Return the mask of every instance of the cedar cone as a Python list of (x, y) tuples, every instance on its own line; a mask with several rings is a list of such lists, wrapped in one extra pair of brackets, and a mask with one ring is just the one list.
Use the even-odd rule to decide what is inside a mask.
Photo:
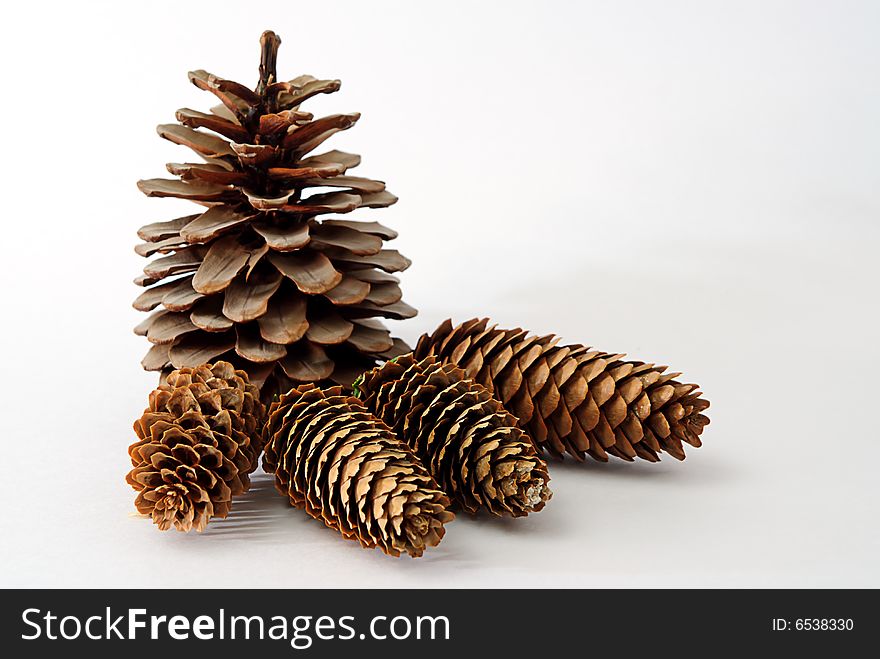
[(637, 457), (656, 463), (662, 450), (680, 460), (686, 458), (682, 442), (701, 447), (700, 434), (709, 420), (702, 412), (710, 406), (695, 384), (683, 384), (675, 380), (679, 373), (663, 374), (667, 367), (622, 359), (625, 355), (602, 353), (581, 345), (557, 345), (559, 340), (552, 335), (533, 336), (520, 329), (506, 330), (488, 326), (488, 319), (472, 319), (454, 328), (450, 320), (446, 320), (431, 334), (420, 338), (414, 354), (419, 360), (431, 354), (462, 367), (467, 375), (493, 391), (507, 409), (518, 418), (537, 446), (560, 458), (565, 452), (582, 461), (586, 453), (596, 460), (607, 461), (608, 453), (630, 462)]
[[(277, 82), (275, 64), (280, 38), (272, 32), (263, 33), (260, 78), (256, 90), (198, 69), (188, 74), (194, 85), (215, 95), (222, 103), (205, 113), (189, 109), (177, 110), (178, 123), (158, 126), (159, 136), (193, 150), (203, 162), (169, 164), (166, 169), (178, 179), (144, 179), (137, 184), (146, 196), (186, 198), (206, 208), (202, 212), (141, 227), (136, 252), (146, 257), (159, 253), (135, 282), (148, 288), (133, 302), (136, 309), (154, 312), (134, 330), (154, 344), (142, 362), (145, 369), (165, 372), (221, 358), (248, 372), (251, 382), (262, 388), (264, 402), (298, 382), (330, 380), (346, 384), (378, 361), (410, 350), (373, 317), (403, 319), (415, 315), (415, 309), (402, 302), (398, 279), (389, 273), (406, 269), (411, 262), (395, 250), (382, 249), (383, 241), (395, 238), (397, 233), (377, 223), (335, 218), (319, 220), (320, 215), (389, 206), (397, 201), (381, 182), (346, 174), (360, 163), (360, 156), (334, 151), (307, 156), (331, 136), (354, 125), (360, 114), (335, 114), (317, 119), (299, 108), (311, 96), (338, 91), (341, 82), (302, 76), (286, 82)], [(335, 188), (334, 192), (307, 193), (314, 188)]]
[(263, 422), (265, 411), (255, 386), (249, 383), (247, 374), (226, 361), (173, 371), (149, 397), (149, 406), (133, 425), (139, 440), (128, 448), (133, 467), (125, 479), (138, 493), (134, 504), (140, 513), (149, 514), (162, 531), (173, 526), (181, 531), (203, 531), (211, 517), (226, 518), (231, 504), (231, 497), (246, 491), (250, 485), (249, 474), (256, 468), (261, 447), (258, 431)]
[(431, 355), (417, 362), (409, 353), (365, 374), (355, 382), (356, 393), (370, 411), (382, 420), (415, 451), (444, 490), (469, 513), (476, 513), (481, 507), (496, 515), (508, 514), (517, 517), (542, 509), (551, 495), (546, 464), (537, 454), (530, 439), (517, 426), (517, 419), (507, 412), (485, 387), (467, 378), (463, 370), (452, 364), (444, 364)]
[(437, 545), (445, 533), (444, 524), (455, 516), (447, 510), (449, 500), (407, 445), (394, 436), (384, 423), (370, 414), (358, 399), (344, 395), (342, 387), (323, 389), (310, 385), (300, 385), (271, 405), (263, 437), (265, 445), (264, 470), (275, 475), (275, 488), (294, 505), (367, 548), (378, 547), (387, 554), (399, 556), (402, 551), (416, 557), (421, 556), (425, 548)]

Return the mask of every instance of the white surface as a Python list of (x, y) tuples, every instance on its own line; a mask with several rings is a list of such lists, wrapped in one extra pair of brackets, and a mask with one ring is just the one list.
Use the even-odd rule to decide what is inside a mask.
[[(21, 4), (2, 26), (4, 157), (2, 379), (3, 476), (0, 480), (0, 586), (880, 586), (877, 465), (877, 267), (880, 154), (877, 5), (869, 2), (451, 3), (430, 13), (423, 3), (264, 3), (159, 3)], [(133, 495), (124, 483), (131, 429), (155, 380), (137, 365), (147, 344), (130, 331), (141, 315), (129, 308), (142, 260), (131, 252), (140, 224), (178, 216), (187, 203), (142, 198), (133, 183), (159, 174), (186, 151), (159, 139), (152, 129), (183, 105), (206, 110), (212, 98), (188, 84), (185, 71), (199, 67), (252, 84), (257, 74), (259, 33), (270, 26), (282, 36), (279, 72), (342, 78), (342, 92), (309, 104), (314, 111), (362, 111), (359, 126), (334, 138), (333, 146), (365, 155), (359, 173), (384, 178), (402, 201), (391, 209), (363, 213), (401, 230), (397, 246), (416, 263), (404, 277), (406, 299), (422, 311), (398, 330), (411, 341), (445, 317), (481, 316), (671, 365), (702, 386), (712, 404), (703, 446), (682, 463), (553, 465), (554, 499), (542, 513), (517, 521), (457, 519), (441, 545), (419, 561), (393, 560), (343, 541), (275, 495), (266, 476), (203, 536), (158, 532), (148, 521), (131, 516)]]

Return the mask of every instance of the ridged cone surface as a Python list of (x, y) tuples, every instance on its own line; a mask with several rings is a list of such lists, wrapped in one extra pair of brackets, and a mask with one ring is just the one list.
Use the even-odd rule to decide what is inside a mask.
[(247, 374), (225, 361), (174, 371), (149, 395), (149, 406), (133, 426), (139, 440), (128, 448), (133, 468), (125, 479), (138, 492), (135, 503), (138, 512), (150, 516), (162, 531), (173, 527), (181, 531), (203, 531), (211, 517), (226, 518), (233, 497), (246, 491), (250, 485), (249, 475), (256, 468), (261, 449), (260, 432), (266, 413), (255, 386), (249, 383)]
[(517, 419), (507, 412), (485, 387), (467, 378), (463, 370), (452, 364), (444, 364), (431, 355), (419, 361), (408, 353), (370, 371), (354, 383), (356, 392), (370, 411), (381, 419), (415, 451), (447, 494), (466, 511), (474, 513), (482, 509), (496, 515), (523, 516), (542, 509), (551, 495), (546, 464), (538, 455), (531, 441), (517, 425)]
[(275, 488), (295, 506), (366, 548), (378, 547), (387, 554), (398, 556), (403, 552), (418, 558), (429, 547), (437, 545), (445, 533), (444, 525), (455, 517), (448, 509), (449, 500), (409, 447), (395, 436), (383, 422), (369, 413), (358, 399), (343, 394), (342, 387), (321, 388), (302, 384), (272, 403), (264, 432), (264, 470), (275, 475)]
[(298, 382), (331, 381), (346, 385), (378, 361), (410, 351), (402, 341), (393, 337), (377, 318), (411, 318), (416, 310), (401, 301), (399, 281), (392, 273), (406, 269), (411, 261), (382, 244), (398, 234), (376, 222), (332, 217), (359, 209), (387, 207), (397, 200), (380, 181), (349, 175), (360, 162), (360, 156), (335, 150), (309, 155), (329, 137), (356, 124), (359, 114), (336, 114), (317, 119), (299, 106), (313, 96), (338, 91), (341, 82), (302, 76), (289, 81), (276, 81), (275, 62), (280, 39), (268, 31), (261, 38), (260, 80), (255, 90), (198, 69), (188, 74), (194, 85), (215, 95), (221, 104), (205, 113), (185, 108), (177, 111), (177, 123), (158, 126), (159, 136), (195, 152), (194, 162), (170, 163), (166, 169), (177, 178), (141, 180), (137, 186), (148, 196), (187, 199), (204, 208), (192, 215), (142, 226), (136, 253), (153, 259), (134, 282), (147, 288), (134, 302), (135, 309), (154, 312), (134, 330), (153, 343), (142, 363), (145, 369), (165, 372), (223, 358), (246, 371), (267, 400)]
[(683, 384), (677, 381), (678, 373), (665, 373), (667, 367), (622, 359), (625, 355), (600, 352), (581, 345), (561, 345), (553, 335), (535, 336), (521, 329), (499, 329), (486, 319), (473, 319), (454, 327), (448, 319), (432, 333), (421, 336), (414, 353), (418, 360), (432, 355), (461, 367), (467, 375), (488, 388), (518, 420), (538, 447), (556, 456), (568, 454), (581, 461), (587, 455), (605, 462), (610, 455), (629, 461), (639, 458), (655, 462), (664, 451), (681, 461), (685, 458), (684, 444), (701, 447), (700, 433), (710, 420), (702, 413), (710, 406), (695, 384)]

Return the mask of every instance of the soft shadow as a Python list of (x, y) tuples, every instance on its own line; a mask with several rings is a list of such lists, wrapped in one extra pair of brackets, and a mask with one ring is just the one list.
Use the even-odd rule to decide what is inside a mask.
[(460, 511), (456, 511), (455, 523), (465, 527), (485, 529), (491, 529), (496, 532), (509, 536), (518, 535), (522, 536), (543, 533), (547, 528), (556, 528), (552, 507), (553, 503), (552, 499), (542, 511), (531, 513), (527, 516), (516, 518), (508, 516), (496, 516), (483, 512), (475, 514), (470, 514)]
[(656, 464), (641, 460), (630, 462), (612, 457), (608, 462), (600, 462), (588, 457), (583, 463), (570, 458), (563, 459), (555, 458), (547, 459), (551, 478), (551, 488), (553, 473), (579, 473), (593, 475), (610, 475), (621, 478), (640, 478), (638, 479), (665, 477), (675, 477), (677, 470), (674, 466), (675, 460), (667, 457)]
[(235, 539), (261, 537), (279, 537), (285, 535), (290, 531), (282, 526), (295, 523), (296, 513), (284, 498), (274, 488), (273, 477), (264, 473), (251, 474), (251, 487), (247, 492), (234, 498), (228, 517), (224, 519), (212, 519), (201, 537), (229, 539)]
[[(457, 562), (469, 553), (465, 547), (459, 547), (454, 551), (447, 549), (449, 536), (437, 547), (429, 548), (419, 560), (398, 560), (383, 553), (378, 549), (364, 550), (356, 541), (342, 540), (337, 532), (292, 505), (274, 489), (273, 476), (260, 472), (251, 475), (251, 488), (245, 493), (235, 498), (228, 518), (211, 520), (203, 534), (184, 534), (184, 540), (211, 539), (217, 541), (237, 540), (260, 541), (276, 544), (287, 544), (301, 542), (308, 552), (323, 538), (333, 543), (333, 551), (345, 552), (354, 560), (369, 563), (383, 562), (405, 571), (410, 564)], [(447, 532), (454, 528), (466, 515), (459, 513), (451, 524), (447, 526)]]
[(613, 458), (604, 463), (590, 459), (580, 462), (567, 458), (563, 460), (556, 458), (547, 459), (551, 481), (551, 489), (554, 475), (578, 474), (588, 478), (610, 478), (630, 481), (634, 480), (669, 481), (684, 481), (707, 480), (715, 483), (732, 478), (736, 478), (740, 471), (740, 465), (718, 459), (713, 455), (700, 455), (697, 448), (682, 462), (663, 453), (660, 462), (653, 463), (642, 460), (631, 462)]

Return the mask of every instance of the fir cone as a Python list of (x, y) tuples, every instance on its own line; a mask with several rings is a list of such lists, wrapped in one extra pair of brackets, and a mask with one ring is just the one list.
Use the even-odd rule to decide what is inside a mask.
[(551, 495), (546, 464), (537, 454), (532, 442), (517, 425), (517, 419), (507, 412), (485, 387), (467, 378), (463, 370), (452, 364), (444, 364), (431, 355), (417, 362), (412, 354), (406, 354), (374, 369), (357, 380), (355, 386), (356, 394), (370, 411), (382, 420), (413, 449), (446, 493), (467, 512), (474, 513), (482, 508), (496, 515), (523, 516), (542, 509)]
[[(360, 114), (336, 114), (316, 119), (299, 106), (313, 96), (338, 91), (341, 82), (302, 76), (285, 83), (276, 79), (275, 63), (280, 40), (272, 31), (261, 37), (262, 54), (259, 82), (255, 90), (200, 70), (188, 74), (194, 85), (215, 95), (222, 103), (207, 113), (181, 108), (176, 115), (179, 124), (159, 125), (159, 136), (193, 150), (200, 161), (166, 166), (175, 179), (144, 179), (137, 184), (146, 196), (186, 198), (206, 208), (198, 213), (141, 227), (136, 252), (146, 257), (158, 254), (135, 283), (148, 288), (133, 302), (136, 309), (154, 312), (135, 329), (153, 344), (142, 363), (147, 370), (168, 371), (218, 359), (228, 360), (249, 374), (251, 382), (261, 387), (264, 402), (296, 383), (328, 380), (346, 384), (381, 359), (410, 351), (372, 316), (399, 319), (415, 316), (415, 309), (402, 302), (398, 279), (390, 273), (406, 269), (411, 262), (395, 250), (383, 249), (383, 243), (398, 234), (378, 223), (336, 218), (320, 220), (326, 214), (389, 206), (397, 201), (382, 182), (349, 175), (361, 157), (336, 150), (308, 155), (332, 135), (354, 125)], [(315, 189), (332, 188), (333, 192), (308, 193)]]
[(263, 437), (265, 445), (264, 470), (275, 475), (276, 489), (294, 505), (367, 548), (378, 547), (387, 554), (398, 556), (403, 551), (417, 558), (426, 548), (437, 545), (445, 533), (444, 524), (455, 516), (447, 510), (449, 500), (405, 443), (396, 438), (384, 423), (370, 414), (356, 398), (343, 395), (342, 386), (323, 389), (310, 385), (300, 385), (271, 405)]
[(128, 448), (133, 467), (125, 479), (138, 493), (134, 504), (140, 513), (149, 514), (162, 531), (173, 527), (181, 531), (203, 531), (211, 517), (226, 518), (233, 498), (250, 487), (249, 474), (256, 468), (261, 447), (259, 431), (264, 419), (265, 411), (255, 386), (249, 383), (247, 374), (225, 361), (173, 371), (149, 397), (149, 406), (133, 426), (139, 440)]
[(609, 454), (628, 461), (637, 457), (656, 463), (662, 450), (680, 460), (685, 458), (683, 443), (701, 447), (700, 433), (709, 420), (702, 412), (710, 406), (695, 384), (682, 384), (675, 379), (680, 373), (664, 373), (667, 367), (622, 359), (624, 355), (599, 352), (581, 345), (558, 345), (559, 340), (552, 335), (533, 336), (520, 329), (506, 330), (488, 326), (488, 319), (473, 319), (454, 327), (448, 319), (432, 333), (421, 337), (415, 350), (416, 359), (434, 355), (445, 361), (459, 365), (467, 375), (490, 389), (528, 432), (538, 448), (560, 457), (566, 453), (582, 461), (587, 453), (596, 460), (606, 461)]

